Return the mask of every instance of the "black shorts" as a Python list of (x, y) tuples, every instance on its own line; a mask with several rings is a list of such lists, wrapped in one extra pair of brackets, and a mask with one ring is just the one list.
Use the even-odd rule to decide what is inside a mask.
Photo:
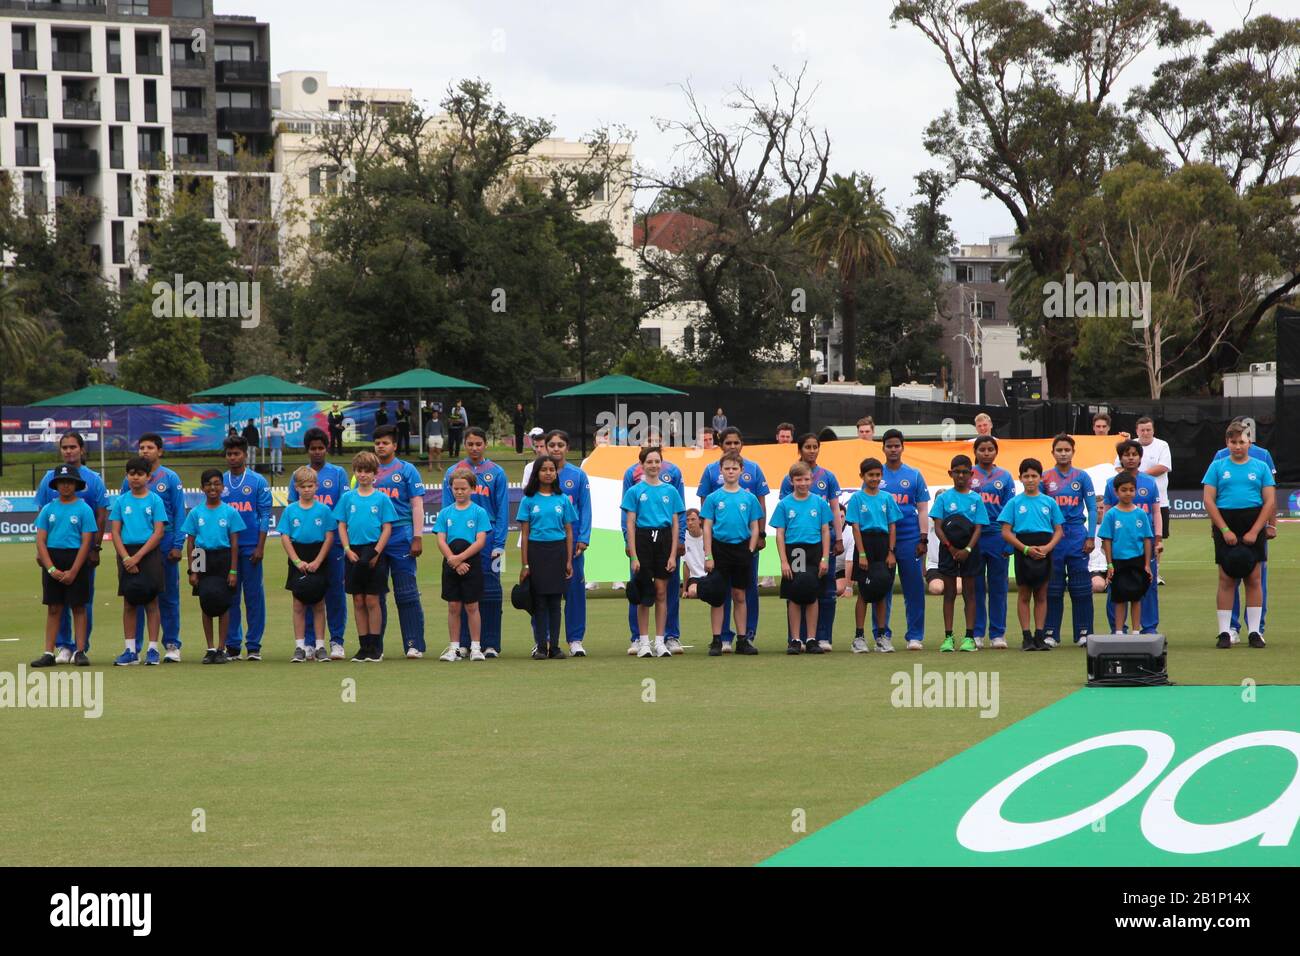
[[(787, 557), (793, 572), (808, 571), (817, 576), (822, 556), (822, 550), (820, 542), (814, 543), (795, 543), (787, 542), (786, 547)], [(780, 583), (779, 595), (782, 599), (789, 600), (788, 591), (790, 580), (782, 576)], [(825, 582), (821, 581), (823, 588)]]
[[(478, 603), (482, 597), (483, 587), (482, 553), (481, 551), (466, 562), (467, 571), (462, 575), (450, 568), (446, 560), (443, 560), (441, 594), (443, 601), (470, 604)], [(472, 544), (463, 540), (449, 541), (448, 546), (454, 554), (460, 554)]]
[[(324, 543), (305, 543), (293, 542), (294, 550), (300, 560), (306, 563), (314, 561), (319, 554)], [(293, 583), (303, 574), (295, 566), (292, 560), (287, 560), (287, 575), (284, 590), (293, 591)]]
[(947, 547), (941, 543), (939, 548), (938, 569), (939, 575), (943, 577), (975, 577), (983, 571), (983, 555), (978, 545), (972, 549), (968, 558), (960, 563), (956, 561)]
[[(1017, 539), (1025, 546), (1039, 546), (1047, 544), (1052, 539), (1052, 533), (1046, 532), (1023, 532), (1016, 535)], [(1027, 575), (1026, 567), (1027, 557), (1023, 551), (1015, 551), (1014, 556), (1014, 569), (1017, 582), (1024, 580)], [(1048, 555), (1049, 569), (1050, 578), (1050, 565), (1054, 558), (1054, 553)]]
[(1161, 539), (1167, 539), (1170, 535), (1170, 509), (1167, 505), (1159, 508), (1162, 522)]
[(715, 570), (722, 574), (730, 588), (744, 590), (748, 588), (753, 574), (753, 566), (757, 558), (756, 554), (750, 551), (748, 540), (738, 543), (728, 543), (716, 540), (712, 541)]
[(636, 527), (635, 551), (637, 558), (641, 565), (641, 576), (643, 583), (651, 582), (655, 579), (672, 579), (677, 572), (667, 570), (666, 565), (673, 545), (671, 527), (651, 529)]
[[(161, 544), (155, 548), (143, 558), (139, 565), (139, 573), (149, 575), (157, 593), (162, 594), (165, 589), (165, 583)], [(123, 579), (127, 573), (122, 564), (122, 560), (119, 555), (117, 565), (119, 579), (118, 596), (124, 596), (121, 584)], [(144, 544), (123, 544), (128, 556), (134, 556)]]
[[(90, 588), (91, 566), (88, 559), (83, 565), (75, 579), (70, 583), (65, 584), (57, 581), (47, 572), (42, 573), (43, 585), (43, 594), (42, 603), (47, 606), (61, 605), (72, 608), (85, 606), (90, 600)], [(60, 571), (69, 570), (75, 562), (79, 549), (47, 548), (52, 564)]]
[(351, 550), (359, 557), (356, 562), (347, 562), (345, 574), (345, 592), (349, 594), (382, 595), (388, 593), (388, 561), (382, 554), (374, 569), (370, 568), (368, 563), (375, 554), (376, 548), (375, 544), (352, 544)]
[[(863, 545), (867, 556), (868, 566), (886, 561), (889, 550), (889, 532), (873, 531), (862, 532)], [(859, 560), (859, 554), (855, 542), (852, 557), (853, 565), (852, 579), (859, 584), (866, 578), (866, 572)]]
[[(202, 570), (198, 570), (191, 564), (188, 572), (197, 574), (200, 580), (207, 577), (219, 577), (223, 580), (227, 578), (232, 567), (232, 553), (230, 547), (220, 549), (203, 549), (203, 555)], [(191, 587), (192, 596), (199, 596), (200, 591), (197, 583)]]
[[(1250, 530), (1258, 516), (1261, 506), (1238, 509), (1220, 509), (1224, 522), (1236, 535), (1241, 544), (1241, 536)], [(1267, 562), (1267, 549), (1266, 528), (1261, 528), (1254, 545), (1250, 546), (1258, 564)], [(1229, 546), (1225, 543), (1220, 527), (1214, 527), (1212, 531), (1215, 549), (1215, 562), (1221, 566), (1224, 552)]]

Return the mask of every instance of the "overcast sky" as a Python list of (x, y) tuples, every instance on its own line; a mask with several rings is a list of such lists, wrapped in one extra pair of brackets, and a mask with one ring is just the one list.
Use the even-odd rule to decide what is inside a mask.
[[(679, 84), (689, 79), (703, 103), (719, 107), (735, 83), (763, 87), (775, 66), (795, 72), (806, 60), (809, 80), (818, 85), (811, 112), (812, 121), (830, 132), (832, 172), (868, 171), (885, 187), (885, 199), (895, 209), (912, 203), (913, 174), (937, 165), (921, 145), (924, 126), (953, 102), (951, 79), (936, 52), (913, 28), (889, 26), (890, 0), (822, 0), (813, 11), (790, 0), (746, 0), (742, 3), (701, 0), (656, 0), (630, 5), (580, 0), (545, 5), (531, 0), (369, 0), (216, 0), (217, 13), (253, 14), (271, 24), (272, 71), (325, 70), (333, 84), (411, 88), (417, 98), (435, 104), (450, 82), (467, 77), (485, 78), (509, 110), (552, 120), (560, 137), (575, 138), (600, 125), (619, 124), (634, 130), (636, 160), (664, 169), (669, 165), (677, 138), (657, 131), (654, 118), (686, 116)], [(1011, 231), (1011, 220), (999, 202), (982, 198), (974, 186), (959, 186), (945, 206), (960, 241), (970, 243)], [(1206, 20), (1219, 32), (1239, 24), (1248, 0), (1179, 0), (1184, 15)], [(1128, 68), (1121, 88), (1145, 82), (1162, 56), (1151, 52)], [(1255, 0), (1255, 13), (1294, 14), (1295, 0)]]

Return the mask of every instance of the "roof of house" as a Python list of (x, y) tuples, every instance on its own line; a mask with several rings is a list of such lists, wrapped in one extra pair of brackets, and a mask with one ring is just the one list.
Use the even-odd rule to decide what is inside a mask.
[(696, 237), (713, 232), (715, 228), (713, 224), (687, 213), (675, 211), (668, 211), (642, 217), (635, 222), (633, 232), (633, 246), (649, 245), (674, 254), (682, 253)]

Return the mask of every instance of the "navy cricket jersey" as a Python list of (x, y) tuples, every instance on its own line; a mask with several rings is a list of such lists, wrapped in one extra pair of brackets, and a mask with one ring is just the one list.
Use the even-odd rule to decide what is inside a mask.
[(712, 534), (715, 539), (724, 543), (735, 544), (746, 542), (750, 539), (750, 523), (755, 520), (762, 522), (763, 518), (761, 505), (753, 493), (739, 487), (734, 493), (723, 488), (713, 491), (704, 501), (700, 513), (702, 520), (713, 520)]
[(672, 485), (662, 481), (654, 485), (642, 480), (627, 490), (622, 498), (621, 511), (632, 512), (636, 515), (636, 527), (651, 529), (671, 527), (674, 516), (682, 514), (686, 509), (681, 496)]
[(1032, 496), (1022, 492), (1018, 494), (1005, 506), (998, 519), (1000, 524), (1010, 524), (1014, 534), (1039, 532), (1052, 534), (1056, 525), (1063, 525), (1064, 517), (1054, 498), (1042, 493)]
[(822, 536), (822, 529), (833, 522), (833, 514), (826, 499), (814, 494), (801, 501), (793, 495), (781, 499), (771, 515), (771, 523), (774, 528), (785, 529), (785, 544), (820, 544)]
[(898, 469), (891, 469), (887, 464), (883, 467), (880, 491), (892, 494), (902, 513), (896, 532), (898, 538), (906, 540), (920, 538), (918, 504), (930, 501), (931, 497), (924, 478), (920, 471), (901, 462)]
[(394, 506), (396, 517), (393, 522), (393, 534), (398, 534), (401, 529), (411, 530), (412, 524), (412, 511), (411, 502), (413, 498), (423, 497), (425, 490), (420, 473), (417, 468), (408, 462), (396, 458), (387, 465), (381, 465), (377, 474), (374, 489), (389, 498)]
[(1123, 511), (1118, 506), (1107, 510), (1101, 524), (1099, 538), (1112, 540), (1112, 560), (1121, 560), (1145, 556), (1144, 539), (1154, 538), (1154, 533), (1150, 518), (1143, 509), (1135, 507), (1130, 511)]
[(1096, 505), (1094, 488), (1090, 476), (1085, 472), (1073, 467), (1063, 474), (1058, 467), (1053, 467), (1044, 474), (1040, 488), (1042, 492), (1055, 498), (1064, 518), (1064, 525), (1085, 525), (1091, 530), (1095, 524)]
[(1216, 503), (1219, 508), (1236, 509), (1258, 507), (1263, 503), (1262, 488), (1276, 484), (1273, 474), (1262, 460), (1252, 459), (1239, 463), (1228, 458), (1212, 460), (1202, 479), (1202, 484), (1215, 487), (1217, 492)]
[(245, 529), (253, 533), (241, 536), (239, 543), (240, 553), (256, 550), (260, 533), (269, 532), (272, 510), (272, 498), (269, 482), (261, 475), (246, 468), (238, 477), (228, 470), (223, 476), (222, 500), (236, 510), (244, 521)]
[(1007, 470), (997, 466), (986, 472), (978, 465), (974, 465), (970, 487), (981, 495), (986, 507), (989, 524), (995, 524), (1003, 508), (1016, 495), (1014, 478)]

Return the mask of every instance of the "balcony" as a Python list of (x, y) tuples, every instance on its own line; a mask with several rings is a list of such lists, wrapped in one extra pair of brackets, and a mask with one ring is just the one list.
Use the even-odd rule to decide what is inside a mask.
[(52, 69), (60, 71), (82, 72), (89, 73), (92, 69), (92, 57), (89, 52), (69, 51), (53, 51), (52, 56)]
[(210, 163), (208, 154), (177, 154), (175, 157), (175, 163), (178, 168), (201, 166), (206, 166)]
[(61, 172), (79, 173), (97, 173), (99, 169), (99, 154), (97, 150), (85, 148), (54, 149), (55, 168)]
[(222, 60), (217, 63), (216, 76), (218, 84), (266, 84), (270, 83), (269, 62), (264, 60), (243, 61), (235, 60)]
[(14, 69), (24, 69), (33, 70), (37, 69), (37, 55), (35, 50), (21, 50), (15, 49), (12, 51), (13, 65)]
[(24, 118), (48, 118), (48, 99), (40, 97), (23, 97), (21, 103), (21, 113)]
[(120, 54), (107, 54), (107, 72), (111, 74), (120, 74), (122, 71), (122, 59)]
[(193, 107), (173, 107), (172, 112), (173, 119), (196, 118), (205, 118), (208, 112), (206, 108), (201, 106)]
[(220, 130), (255, 132), (269, 132), (271, 123), (271, 110), (263, 108), (222, 108), (217, 111), (218, 126)]
[(172, 66), (173, 70), (205, 70), (207, 65), (207, 59), (205, 54), (201, 53), (195, 53), (191, 51), (190, 55), (186, 57), (172, 57)]
[(115, 103), (115, 116), (117, 121), (130, 122), (130, 100), (117, 100)]
[(21, 167), (40, 167), (39, 150), (36, 148), (30, 148), (18, 147), (15, 151), (15, 165)]
[(99, 121), (101, 113), (99, 101), (95, 101), (72, 99), (64, 99), (63, 104), (63, 119), (68, 120), (82, 120)]
[(156, 151), (141, 150), (138, 154), (138, 165), (140, 169), (154, 170), (165, 169), (167, 165), (167, 160), (166, 153), (160, 150)]
[(142, 55), (136, 55), (136, 71), (138, 74), (153, 75), (163, 75), (163, 63), (162, 58), (158, 56)]
[(109, 162), (110, 168), (120, 170), (125, 168), (124, 163), (124, 151), (120, 150), (110, 150), (109, 155)]

